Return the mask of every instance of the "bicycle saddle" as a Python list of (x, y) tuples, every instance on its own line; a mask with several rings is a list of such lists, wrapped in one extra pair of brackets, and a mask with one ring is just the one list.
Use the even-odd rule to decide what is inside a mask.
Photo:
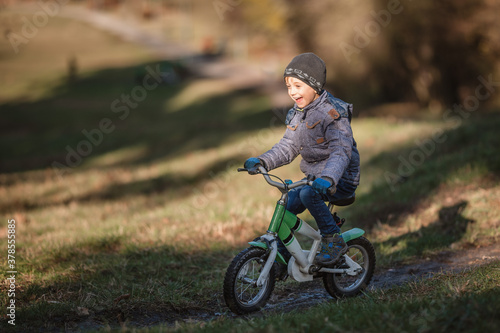
[(333, 201), (330, 201), (331, 204), (337, 206), (347, 206), (353, 204), (355, 200), (355, 195), (354, 195), (351, 197), (342, 199)]

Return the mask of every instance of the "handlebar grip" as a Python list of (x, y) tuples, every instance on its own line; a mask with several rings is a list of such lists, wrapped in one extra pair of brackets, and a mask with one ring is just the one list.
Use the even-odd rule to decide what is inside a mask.
[(247, 172), (251, 175), (259, 174), (260, 172), (260, 170), (256, 167), (252, 167), (254, 168), (238, 168), (237, 171), (240, 172)]
[(313, 174), (308, 174), (306, 178), (306, 179), (312, 183), (316, 178)]

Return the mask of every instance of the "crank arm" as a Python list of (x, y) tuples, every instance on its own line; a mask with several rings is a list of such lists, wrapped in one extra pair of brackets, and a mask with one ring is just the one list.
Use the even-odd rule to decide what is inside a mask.
[(335, 269), (322, 267), (318, 272), (325, 273), (342, 274), (346, 274), (352, 276), (354, 276), (362, 272), (362, 269), (357, 270), (345, 269)]
[(323, 267), (318, 271), (320, 272), (338, 274), (346, 274), (352, 276), (354, 276), (358, 274), (363, 271), (363, 268), (357, 263), (348, 256), (344, 254), (345, 263), (350, 267), (345, 269), (335, 268), (329, 268)]
[(326, 268), (324, 267), (318, 270), (320, 271), (317, 272), (325, 273), (342, 274), (348, 274), (349, 270), (350, 269), (340, 269)]

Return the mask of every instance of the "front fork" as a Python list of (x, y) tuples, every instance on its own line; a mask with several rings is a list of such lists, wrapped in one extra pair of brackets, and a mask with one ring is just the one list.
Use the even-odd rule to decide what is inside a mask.
[[(276, 259), (278, 252), (277, 247), (278, 249), (278, 245), (275, 237), (271, 234), (267, 234), (260, 237), (260, 239), (266, 241), (266, 246), (270, 251), (269, 255), (257, 281), (257, 286), (260, 287), (267, 281), (270, 271)], [(256, 242), (250, 242), (251, 244)], [(280, 256), (281, 258), (281, 253)]]

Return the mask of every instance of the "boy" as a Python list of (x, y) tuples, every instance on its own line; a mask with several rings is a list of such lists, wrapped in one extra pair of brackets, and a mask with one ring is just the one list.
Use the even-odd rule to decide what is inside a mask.
[[(290, 163), (300, 154), (302, 158), (300, 169), (306, 175), (314, 175), (315, 179), (312, 185), (290, 190), (286, 209), (295, 214), (301, 213), (307, 208), (315, 219), (322, 235), (321, 251), (315, 258), (316, 264), (329, 265), (334, 263), (345, 253), (347, 246), (340, 233), (340, 229), (336, 224), (325, 202), (354, 197), (360, 176), (360, 159), (350, 124), (352, 113), (352, 105), (334, 97), (323, 88), (326, 80), (326, 67), (322, 59), (312, 53), (305, 53), (294, 57), (283, 73), (289, 96), (296, 102), (294, 106), (288, 113), (286, 119), (287, 129), (282, 139), (268, 151), (257, 157), (250, 158), (244, 163), (244, 168), (252, 168), (259, 164), (270, 170)], [(281, 242), (280, 252), (290, 255)]]

